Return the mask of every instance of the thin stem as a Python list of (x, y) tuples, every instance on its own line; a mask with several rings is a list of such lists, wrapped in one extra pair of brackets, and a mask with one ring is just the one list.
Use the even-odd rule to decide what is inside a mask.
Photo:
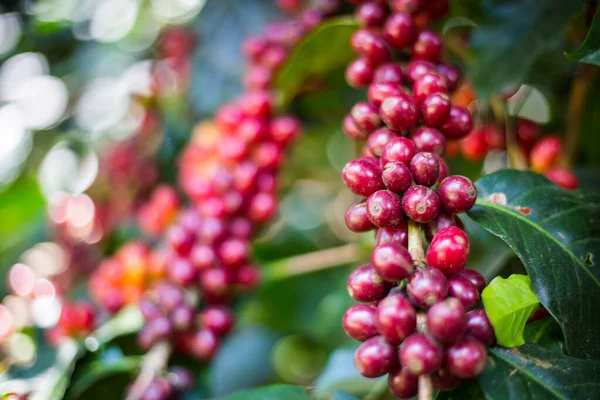
[(560, 163), (569, 168), (572, 164), (576, 154), (581, 134), (583, 113), (587, 99), (597, 72), (595, 68), (589, 65), (582, 65), (583, 71), (574, 78), (571, 89), (566, 121), (565, 149)]
[(316, 271), (328, 269), (348, 264), (354, 263), (359, 261), (361, 257), (361, 252), (358, 244), (348, 244), (342, 246), (318, 251), (288, 258), (266, 266), (266, 272), (267, 280), (271, 281)]
[(428, 375), (421, 375), (418, 379), (418, 400), (433, 400), (433, 389), (431, 377)]
[(408, 249), (415, 263), (419, 267), (423, 267), (425, 264), (425, 254), (423, 249), (422, 232), (421, 226), (413, 220), (409, 220), (408, 227)]
[(504, 101), (498, 97), (494, 97), (490, 99), (490, 105), (494, 113), (497, 120), (504, 121), (506, 136), (506, 145), (509, 164), (511, 167), (520, 170), (527, 170), (528, 168), (527, 161), (516, 140), (516, 129), (514, 119), (508, 116), (508, 115)]
[(146, 354), (142, 362), (142, 366), (139, 374), (129, 390), (126, 400), (137, 400), (141, 399), (146, 389), (158, 374), (165, 369), (171, 352), (171, 345), (167, 342), (157, 342)]

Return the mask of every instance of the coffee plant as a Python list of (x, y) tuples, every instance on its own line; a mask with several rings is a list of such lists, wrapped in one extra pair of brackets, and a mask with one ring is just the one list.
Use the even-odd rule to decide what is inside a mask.
[(31, 2), (13, 1), (0, 5), (0, 263), (2, 280), (0, 311), (0, 398), (8, 400), (121, 398), (135, 400), (219, 398), (225, 400), (280, 399), (600, 399), (600, 229), (599, 159), (600, 15), (597, 1), (463, 0), (260, 0)]

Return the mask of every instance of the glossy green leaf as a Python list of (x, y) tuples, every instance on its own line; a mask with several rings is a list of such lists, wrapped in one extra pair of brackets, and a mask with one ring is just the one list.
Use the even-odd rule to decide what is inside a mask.
[(281, 399), (290, 400), (309, 400), (310, 398), (305, 387), (281, 384), (275, 384), (277, 385), (272, 385), (235, 393), (231, 395), (219, 398), (219, 400), (283, 400)]
[(592, 24), (585, 40), (581, 46), (573, 52), (565, 53), (569, 60), (600, 66), (600, 9), (598, 9), (595, 14)]
[(330, 72), (346, 65), (356, 56), (350, 45), (350, 40), (353, 33), (358, 29), (358, 25), (353, 18), (343, 17), (332, 19), (322, 24), (304, 38), (295, 48), (277, 74), (275, 81), (275, 87), (280, 91), (283, 103), (287, 103), (297, 95), (308, 78), (325, 75)]
[(597, 399), (600, 392), (600, 360), (585, 360), (569, 357), (532, 344), (527, 344), (520, 347), (511, 349), (504, 349), (496, 347), (489, 350), (490, 354), (487, 367), (479, 379), (480, 386), (487, 400), (562, 399), (566, 400), (581, 399)]
[(558, 321), (564, 333), (567, 350), (570, 355), (583, 358), (600, 357), (600, 314), (597, 309), (600, 302), (600, 266), (597, 261), (600, 256), (600, 194), (586, 190), (568, 191), (562, 190), (542, 176), (531, 172), (504, 170), (481, 178), (476, 184), (479, 193), (477, 203), (469, 212), (469, 216), (486, 229), (501, 238), (512, 248), (522, 261), (530, 277), (534, 291), (540, 301)]
[(99, 381), (110, 376), (115, 375), (124, 374), (129, 375), (132, 380), (140, 367), (142, 358), (138, 356), (128, 356), (124, 357), (121, 353), (119, 357), (111, 358), (113, 357), (102, 358), (89, 362), (77, 369), (73, 376), (73, 378), (68, 390), (69, 398), (77, 399), (83, 393)]
[(536, 344), (549, 350), (564, 354), (564, 339), (559, 325), (553, 318), (548, 317), (527, 324), (524, 331), (524, 337), (526, 342)]
[(513, 347), (521, 345), (525, 343), (523, 335), (523, 331), (528, 318), (539, 306), (539, 301), (535, 295), (531, 287), (531, 282), (528, 276), (513, 274), (509, 278), (505, 279), (501, 277), (494, 278), (484, 290), (482, 294), (482, 300), (487, 314), (494, 329), (498, 344), (505, 347)]
[(554, 0), (550, 1), (528, 0), (483, 0), (483, 17), (473, 35), (471, 44), (475, 56), (468, 71), (477, 92), (481, 98), (488, 98), (520, 83), (526, 78), (537, 56), (550, 49), (557, 49), (561, 47), (561, 42), (572, 16), (583, 9), (584, 0)]

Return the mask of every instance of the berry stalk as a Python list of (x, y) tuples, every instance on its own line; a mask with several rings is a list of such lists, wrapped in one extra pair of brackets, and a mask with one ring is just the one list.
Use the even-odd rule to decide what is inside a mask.
[(416, 222), (412, 220), (409, 220), (408, 225), (408, 249), (410, 253), (417, 268), (422, 268), (426, 266), (424, 249), (423, 248), (422, 233), (422, 229), (420, 225)]
[(155, 378), (165, 369), (172, 350), (168, 341), (164, 341), (154, 344), (152, 347), (146, 354), (142, 362), (142, 366), (138, 376), (132, 385), (127, 395), (126, 400), (139, 400), (143, 398), (144, 394)]

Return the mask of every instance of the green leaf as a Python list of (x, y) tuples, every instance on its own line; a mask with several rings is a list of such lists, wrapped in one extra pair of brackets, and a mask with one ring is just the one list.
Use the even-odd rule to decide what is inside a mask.
[(332, 19), (316, 28), (297, 45), (277, 74), (275, 81), (275, 87), (281, 92), (283, 104), (286, 104), (297, 95), (308, 78), (325, 75), (329, 72), (344, 66), (356, 57), (350, 45), (350, 40), (353, 33), (359, 28), (354, 18), (344, 17)]
[(524, 337), (526, 342), (536, 344), (549, 350), (564, 354), (564, 339), (558, 323), (552, 317), (547, 317), (527, 324), (524, 331)]
[(280, 400), (284, 399), (287, 400), (308, 400), (310, 399), (305, 388), (300, 386), (280, 384), (272, 385), (235, 393), (231, 395), (219, 398), (219, 400)]
[(139, 331), (143, 325), (144, 321), (138, 306), (133, 305), (122, 309), (121, 311), (101, 326), (92, 334), (87, 342), (89, 349), (93, 351), (106, 344), (117, 337), (125, 335)]
[(532, 344), (527, 344), (520, 347), (511, 349), (504, 349), (496, 347), (489, 350), (490, 354), (487, 367), (479, 379), (479, 384), (487, 399), (517, 400), (538, 399), (598, 399), (600, 391), (600, 360), (585, 360), (569, 357)]
[[(598, 168), (600, 167), (600, 146), (598, 140), (598, 128), (600, 125), (600, 114), (598, 110), (600, 106), (600, 74), (597, 73), (593, 83), (590, 83), (591, 87), (583, 107), (581, 122), (581, 139), (578, 151), (578, 156), (576, 159), (580, 165), (586, 165)], [(596, 188), (599, 180), (594, 179)], [(596, 168), (596, 173), (599, 171)]]
[(583, 8), (585, 0), (554, 0), (550, 1), (528, 0), (483, 0), (483, 17), (474, 33), (471, 44), (475, 57), (469, 65), (469, 74), (480, 98), (485, 99), (504, 90), (519, 84), (526, 78), (537, 56), (550, 49), (558, 48), (563, 38), (571, 17)]
[(589, 31), (583, 44), (575, 51), (565, 54), (569, 60), (600, 66), (600, 9), (598, 9), (595, 14)]
[(531, 281), (527, 275), (521, 275), (513, 274), (509, 278), (505, 279), (501, 277), (495, 277), (484, 290), (482, 294), (482, 300), (487, 314), (494, 329), (498, 344), (505, 347), (513, 347), (521, 345), (525, 343), (523, 332), (528, 318), (539, 306), (539, 301), (535, 295), (531, 287)]
[(600, 267), (597, 261), (600, 255), (600, 194), (584, 190), (568, 191), (561, 189), (542, 176), (531, 172), (503, 170), (480, 179), (476, 184), (479, 194), (476, 204), (469, 212), (469, 216), (486, 229), (501, 238), (512, 248), (522, 261), (531, 279), (533, 289), (539, 300), (559, 323), (564, 333), (567, 350), (570, 355), (583, 358), (600, 358), (600, 314), (597, 309), (600, 302)]

